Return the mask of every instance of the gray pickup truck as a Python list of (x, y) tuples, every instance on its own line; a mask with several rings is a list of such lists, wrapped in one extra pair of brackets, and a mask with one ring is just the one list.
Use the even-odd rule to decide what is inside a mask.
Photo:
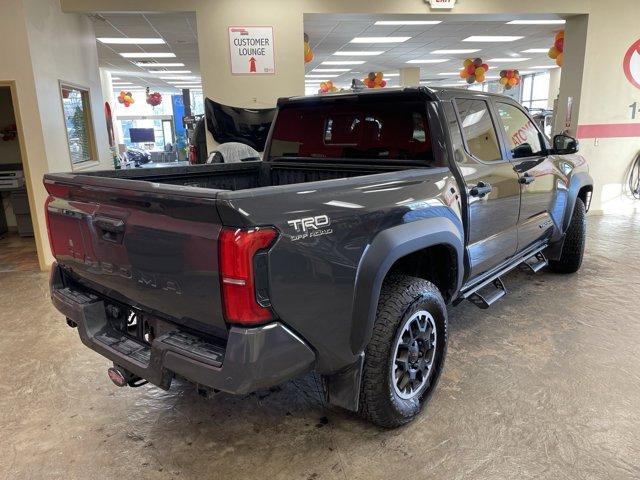
[(484, 309), (507, 293), (501, 276), (518, 266), (536, 272), (547, 265), (556, 272), (573, 273), (581, 266), (585, 239), (585, 215), (594, 185), (574, 139), (560, 134), (550, 144), (523, 107), (506, 97), (456, 89), (420, 88), (280, 99), (262, 161), (184, 167), (45, 175), (44, 183), (49, 195), (46, 208), (51, 247), (56, 260), (51, 273), (51, 296), (55, 306), (79, 332), (82, 343), (114, 362), (108, 376), (119, 386), (137, 386), (147, 381), (167, 390), (176, 377), (195, 383), (200, 391), (244, 394), (313, 371), (321, 377), (328, 403), (359, 412), (378, 425), (394, 428), (413, 419), (433, 391), (443, 367), (447, 343), (447, 305), (469, 300)]

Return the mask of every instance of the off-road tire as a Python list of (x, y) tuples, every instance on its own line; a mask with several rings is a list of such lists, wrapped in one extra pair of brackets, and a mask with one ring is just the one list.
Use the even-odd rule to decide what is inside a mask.
[[(422, 406), (427, 402), (435, 388), (444, 364), (447, 345), (447, 311), (442, 295), (435, 285), (423, 279), (402, 275), (391, 275), (384, 282), (380, 295), (372, 337), (365, 351), (359, 406), (359, 414), (380, 427), (395, 428), (410, 422), (420, 411)], [(399, 396), (394, 388), (391, 369), (395, 368), (396, 342), (401, 329), (415, 312), (427, 311), (434, 320), (436, 334), (432, 369), (427, 377), (428, 381), (417, 391), (414, 398), (404, 399)]]
[(571, 219), (566, 233), (561, 255), (559, 260), (549, 260), (549, 266), (552, 271), (559, 273), (573, 273), (579, 270), (581, 266), (585, 247), (586, 235), (586, 209), (582, 200), (577, 197)]

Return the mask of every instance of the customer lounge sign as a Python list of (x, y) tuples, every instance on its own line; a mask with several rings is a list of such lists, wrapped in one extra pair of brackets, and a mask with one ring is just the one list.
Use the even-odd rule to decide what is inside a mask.
[(247, 74), (251, 75), (264, 74), (275, 74), (274, 48), (273, 43), (273, 27), (255, 26), (228, 26), (231, 70), (232, 74)]

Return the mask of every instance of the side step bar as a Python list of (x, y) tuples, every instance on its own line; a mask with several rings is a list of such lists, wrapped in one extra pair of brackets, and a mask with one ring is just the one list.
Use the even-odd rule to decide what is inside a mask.
[(462, 293), (460, 298), (469, 300), (481, 309), (486, 309), (506, 295), (508, 292), (501, 278), (501, 276), (509, 272), (520, 265), (531, 272), (536, 273), (549, 264), (548, 261), (542, 252), (548, 246), (545, 244), (525, 254), (518, 257), (507, 264), (502, 268), (491, 274), (486, 278)]

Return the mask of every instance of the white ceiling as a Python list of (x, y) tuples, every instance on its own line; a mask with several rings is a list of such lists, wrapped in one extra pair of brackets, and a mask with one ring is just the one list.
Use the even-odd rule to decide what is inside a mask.
[[(553, 61), (544, 53), (521, 53), (530, 48), (550, 48), (553, 44), (555, 33), (562, 29), (563, 25), (507, 25), (508, 21), (527, 17), (513, 17), (480, 15), (395, 15), (353, 14), (304, 14), (304, 30), (309, 36), (314, 56), (313, 61), (307, 64), (305, 70), (309, 74), (316, 68), (351, 68), (351, 70), (331, 79), (336, 86), (349, 87), (352, 78), (362, 78), (370, 71), (397, 73), (399, 68), (421, 67), (420, 79), (433, 85), (454, 83), (461, 80), (457, 74), (449, 76), (437, 75), (442, 73), (459, 71), (465, 58), (481, 57), (485, 62), (492, 58), (524, 57), (532, 59), (524, 62), (492, 64), (487, 76), (498, 76), (501, 69), (515, 68), (525, 71), (534, 66), (553, 65)], [(461, 41), (472, 35), (499, 35), (524, 36), (521, 40), (505, 43), (477, 43)], [(370, 37), (403, 36), (412, 38), (402, 43), (381, 44), (349, 43), (353, 37)], [(439, 25), (373, 25), (377, 20), (443, 20)], [(339, 50), (354, 51), (366, 50), (385, 51), (380, 56), (337, 56), (332, 54)], [(319, 65), (326, 60), (366, 60), (365, 64), (346, 67)], [(482, 49), (474, 54), (434, 55), (432, 51), (442, 49), (473, 49)], [(408, 60), (446, 58), (447, 62), (435, 64), (406, 64)], [(386, 77), (389, 86), (398, 85), (398, 77)], [(539, 15), (528, 19), (560, 19), (556, 16)]]
[[(116, 14), (94, 14), (90, 16), (94, 23), (96, 38), (111, 37), (163, 38), (167, 43), (163, 45), (107, 45), (97, 41), (99, 66), (109, 69), (113, 76), (121, 78), (113, 82), (132, 82), (132, 86), (113, 87), (117, 90), (143, 88), (147, 86), (165, 92), (178, 93), (179, 90), (158, 77), (167, 74), (149, 73), (149, 69), (156, 70), (165, 69), (168, 75), (171, 70), (192, 70), (190, 74), (178, 74), (200, 77), (196, 23), (196, 12), (185, 13), (144, 13)], [(176, 58), (142, 59), (126, 59), (118, 54), (122, 52), (174, 52)], [(140, 61), (161, 62), (177, 62), (184, 63), (185, 67), (140, 67), (133, 64)]]

